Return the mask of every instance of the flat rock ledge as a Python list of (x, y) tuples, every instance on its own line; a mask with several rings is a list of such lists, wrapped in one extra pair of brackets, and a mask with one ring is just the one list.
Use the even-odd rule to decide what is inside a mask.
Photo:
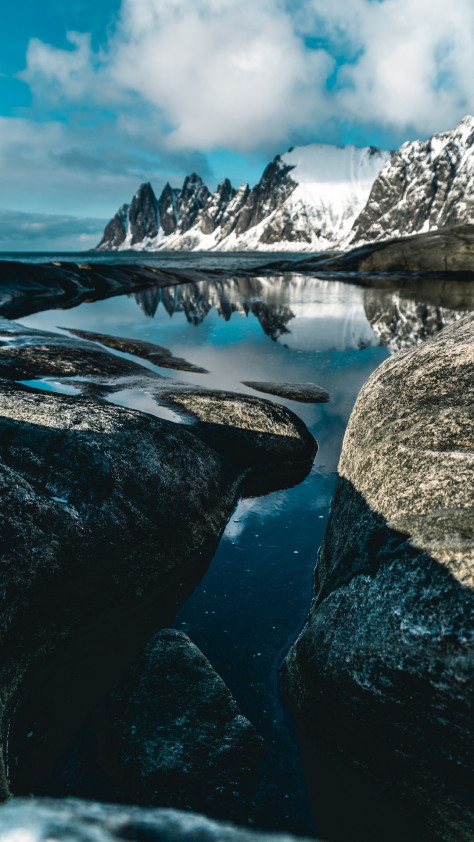
[(126, 839), (132, 842), (305, 842), (304, 838), (285, 834), (253, 831), (214, 821), (198, 814), (165, 809), (151, 809), (129, 806), (122, 806), (72, 799), (57, 800), (53, 799), (17, 798), (0, 807), (0, 842), (56, 842), (70, 840), (77, 842), (121, 842)]
[(346, 431), (331, 514), (316, 573), (316, 594), (306, 627), (288, 655), (283, 668), (283, 684), (299, 719), (314, 734), (324, 734), (331, 743), (355, 757), (380, 782), (395, 783), (420, 806), (434, 834), (445, 842), (474, 839), (474, 750), (472, 709), (474, 665), (474, 488), (473, 478), (474, 316), (470, 314), (415, 349), (401, 352), (380, 366), (361, 390)]

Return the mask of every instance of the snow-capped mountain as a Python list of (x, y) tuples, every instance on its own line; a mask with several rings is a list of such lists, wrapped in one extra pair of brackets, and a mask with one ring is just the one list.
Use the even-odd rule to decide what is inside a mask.
[(462, 223), (474, 223), (474, 117), (466, 116), (454, 130), (434, 135), (427, 141), (408, 142), (401, 146), (384, 167), (374, 182), (367, 204), (356, 220), (347, 242), (351, 245), (377, 240), (423, 232)]
[(366, 203), (374, 181), (391, 154), (373, 147), (357, 148), (353, 146), (339, 147), (321, 144), (292, 148), (284, 156), (277, 156), (266, 168), (258, 184), (252, 189), (246, 184), (235, 190), (227, 179), (220, 184), (215, 193), (211, 193), (196, 173), (187, 177), (181, 189), (172, 188), (168, 183), (157, 200), (150, 184), (142, 184), (130, 205), (123, 205), (107, 226), (97, 248), (101, 250), (136, 248), (155, 250), (249, 250), (321, 250), (333, 246), (347, 237), (356, 218)]

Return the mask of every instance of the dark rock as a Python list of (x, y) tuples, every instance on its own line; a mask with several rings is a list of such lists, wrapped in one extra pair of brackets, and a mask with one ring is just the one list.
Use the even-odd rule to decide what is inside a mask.
[(206, 658), (184, 633), (173, 630), (164, 630), (155, 635), (147, 645), (142, 656), (119, 687), (101, 707), (92, 725), (98, 744), (97, 760), (101, 771), (122, 801), (147, 805), (202, 809), (208, 814), (229, 816), (228, 802), (237, 800), (241, 811), (246, 786), (259, 757), (264, 751), (264, 745), (251, 724), (240, 712), (228, 689)]
[(86, 300), (99, 300), (118, 295), (154, 287), (171, 286), (175, 284), (200, 281), (221, 273), (216, 270), (203, 272), (192, 268), (182, 271), (130, 264), (112, 265), (106, 263), (84, 264), (63, 263), (39, 264), (30, 264), (13, 261), (0, 261), (0, 315), (10, 318), (17, 318), (46, 309), (72, 307)]
[[(9, 733), (9, 775), (14, 793), (33, 792), (48, 774), (81, 719), (121, 677), (156, 628), (171, 623), (176, 611), (204, 571), (239, 494), (253, 482), (283, 482), (285, 465), (291, 482), (296, 468), (303, 476), (310, 468), (316, 444), (300, 420), (286, 409), (260, 399), (194, 389), (159, 376), (137, 364), (76, 338), (36, 331), (5, 320), (1, 323), (0, 374), (0, 481), (2, 500), (0, 531), (2, 586), (0, 593), (0, 684), (2, 691), (0, 726), (3, 742)], [(176, 401), (188, 413), (196, 409), (196, 422), (182, 426), (102, 401), (134, 382), (167, 402)], [(81, 377), (73, 382), (79, 393), (73, 396), (48, 392), (13, 382), (47, 377)], [(8, 792), (3, 767), (0, 773), (0, 794)]]
[(299, 718), (310, 730), (350, 753), (381, 783), (398, 787), (421, 806), (435, 835), (446, 842), (474, 839), (473, 797), (474, 759), (472, 732), (472, 686), (474, 674), (473, 442), (472, 411), (473, 401), (474, 319), (471, 315), (444, 329), (438, 337), (399, 354), (382, 364), (362, 389), (347, 427), (329, 524), (316, 571), (316, 595), (306, 627), (284, 662), (283, 681)]
[[(1, 684), (2, 689), (1, 726), (4, 738), (14, 708), (14, 715), (9, 727), (10, 777), (15, 792), (33, 790), (92, 703), (116, 682), (156, 625), (169, 623), (186, 592), (182, 583), (195, 577), (210, 558), (221, 531), (237, 499), (241, 478), (218, 454), (181, 426), (89, 398), (35, 392), (3, 380), (0, 384), (2, 399), (0, 480), (2, 500), (0, 527), (2, 582), (0, 613)], [(2, 773), (2, 793), (7, 785)]]
[(231, 201), (235, 198), (236, 192), (228, 179), (225, 180), (219, 184), (216, 193), (209, 196), (206, 204), (201, 215), (200, 225), (201, 231), (205, 234), (209, 234), (216, 230), (222, 223), (229, 205)]
[(119, 248), (125, 240), (127, 235), (129, 205), (124, 203), (113, 218), (109, 222), (106, 227), (102, 238), (97, 247), (98, 250), (112, 249), (113, 250)]
[(181, 358), (177, 358), (167, 349), (156, 344), (141, 340), (114, 336), (93, 332), (68, 328), (69, 332), (83, 339), (96, 342), (119, 351), (137, 356), (161, 367), (197, 373), (208, 373), (206, 369), (192, 364)]
[(244, 385), (252, 388), (257, 391), (304, 403), (322, 403), (330, 401), (330, 396), (328, 392), (322, 388), (312, 383), (284, 383), (270, 382), (248, 381), (242, 381)]
[(305, 842), (304, 838), (276, 833), (266, 833), (240, 828), (210, 820), (204, 816), (187, 812), (99, 803), (74, 799), (60, 799), (16, 798), (0, 808), (0, 827), (5, 839), (28, 838), (29, 842), (49, 842), (53, 839), (64, 841), (69, 840), (76, 842), (119, 842), (124, 839), (133, 842), (298, 842)]
[(179, 233), (186, 233), (194, 224), (198, 215), (206, 205), (210, 195), (208, 188), (204, 184), (199, 176), (194, 173), (190, 176), (186, 177), (179, 198), (179, 218), (178, 229)]
[[(431, 277), (474, 280), (474, 225), (460, 225), (381, 242), (375, 242), (355, 248), (344, 253), (322, 254), (294, 263), (293, 269), (299, 271), (314, 271), (328, 273), (358, 273), (352, 279), (363, 285), (376, 286), (385, 274), (392, 273), (392, 286), (398, 283), (400, 278), (407, 274), (424, 273)], [(266, 270), (274, 268), (269, 264)]]
[(274, 210), (278, 209), (298, 185), (291, 177), (290, 173), (293, 167), (282, 163), (280, 156), (277, 156), (265, 169), (260, 181), (249, 193), (245, 203), (235, 219), (231, 229), (238, 235), (242, 234), (261, 222)]
[(132, 200), (128, 210), (128, 214), (130, 229), (130, 244), (133, 245), (156, 237), (160, 224), (158, 209), (158, 203), (155, 195), (150, 183), (143, 183)]
[(160, 222), (164, 234), (167, 236), (175, 232), (179, 221), (179, 204), (180, 190), (174, 189), (167, 183), (160, 196), (158, 203)]
[(19, 382), (58, 376), (66, 385), (72, 382), (63, 378), (81, 378), (71, 383), (79, 393), (95, 397), (104, 397), (113, 402), (115, 395), (126, 389), (141, 390), (191, 420), (190, 431), (228, 458), (238, 470), (252, 473), (246, 478), (246, 488), (254, 491), (286, 486), (302, 479), (310, 468), (317, 448), (316, 443), (303, 422), (287, 408), (260, 398), (190, 385), (163, 377), (136, 363), (72, 337), (29, 329), (4, 319), (0, 326), (0, 367), (6, 376)]

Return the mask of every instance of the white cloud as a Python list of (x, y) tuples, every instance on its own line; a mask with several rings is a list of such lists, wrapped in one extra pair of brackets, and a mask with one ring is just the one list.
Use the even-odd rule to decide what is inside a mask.
[[(69, 33), (72, 50), (61, 50), (32, 39), (23, 77), (38, 94), (60, 97), (70, 101), (113, 103), (127, 116), (163, 137), (169, 148), (210, 150), (222, 146), (244, 151), (291, 141), (303, 128), (324, 135), (324, 128), (349, 122), (377, 126), (397, 134), (409, 131), (422, 135), (452, 126), (467, 112), (474, 110), (474, 76), (471, 72), (474, 35), (474, 4), (468, 0), (356, 0), (301, 0), (296, 5), (276, 0), (194, 0), (123, 0), (119, 19), (106, 49), (94, 55), (88, 34)], [(353, 59), (338, 69), (337, 84), (328, 91), (326, 83), (335, 69), (335, 56)], [(320, 49), (308, 49), (304, 39), (319, 38)], [(147, 107), (146, 120), (135, 115), (136, 107)]]
[(334, 44), (345, 45), (358, 59), (340, 70), (339, 82), (344, 86), (334, 96), (334, 113), (354, 123), (372, 122), (397, 133), (404, 130), (424, 135), (454, 127), (461, 117), (474, 111), (474, 76), (472, 72), (472, 45), (474, 41), (474, 5), (471, 0), (453, 0), (448, 4), (442, 0), (335, 0), (328, 4), (322, 0), (313, 0), (307, 10), (313, 14), (311, 22), (306, 18), (306, 25), (320, 28)]

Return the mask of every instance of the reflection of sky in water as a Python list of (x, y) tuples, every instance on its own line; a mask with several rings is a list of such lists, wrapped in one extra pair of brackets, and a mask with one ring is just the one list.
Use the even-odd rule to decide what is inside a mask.
[[(122, 296), (68, 310), (42, 313), (20, 320), (29, 326), (54, 329), (59, 325), (148, 340), (168, 347), (173, 353), (209, 370), (209, 376), (160, 369), (160, 374), (193, 383), (257, 394), (239, 383), (243, 380), (313, 382), (330, 392), (332, 403), (312, 405), (274, 398), (298, 413), (318, 440), (319, 450), (311, 473), (300, 486), (239, 503), (206, 576), (176, 619), (176, 627), (186, 630), (227, 682), (243, 710), (265, 738), (269, 750), (263, 764), (264, 781), (261, 786), (255, 820), (260, 825), (313, 833), (295, 742), (278, 696), (278, 665), (301, 628), (310, 605), (317, 551), (324, 534), (341, 445), (347, 421), (361, 385), (389, 352), (378, 345), (364, 311), (363, 290), (348, 284), (297, 278), (290, 282), (246, 279), (241, 288), (235, 281), (223, 286), (199, 284), (169, 291), (168, 303), (186, 310), (169, 315), (159, 300), (154, 318), (145, 315), (134, 296)], [(275, 342), (264, 330), (279, 330), (286, 318), (286, 329)], [(187, 321), (208, 308), (208, 313), (197, 326)], [(146, 410), (146, 401), (137, 397), (136, 406)], [(126, 405), (133, 405), (133, 395), (126, 394)], [(218, 315), (218, 308), (231, 318), (227, 320)], [(244, 316), (246, 306), (254, 310)]]

